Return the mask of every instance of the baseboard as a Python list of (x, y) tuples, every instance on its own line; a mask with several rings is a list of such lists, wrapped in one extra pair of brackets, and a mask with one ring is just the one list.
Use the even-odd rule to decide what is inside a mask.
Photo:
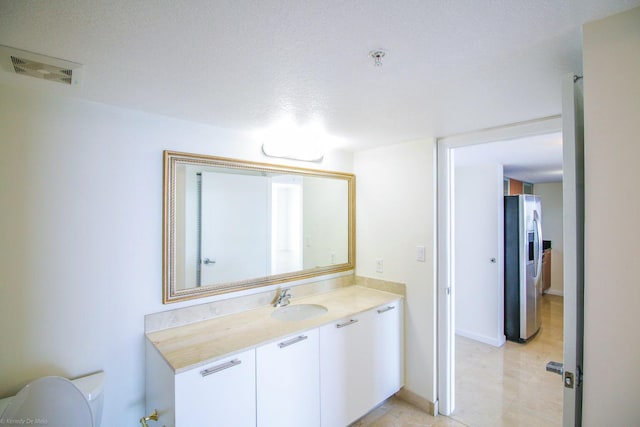
[(563, 291), (556, 290), (550, 289), (546, 291), (543, 293), (547, 294), (559, 296), (563, 296)]
[(438, 412), (438, 407), (437, 402), (432, 402), (413, 392), (403, 387), (395, 394), (398, 398), (410, 404), (433, 416), (436, 416)]
[(506, 341), (506, 337), (503, 335), (497, 338), (492, 338), (470, 332), (462, 330), (457, 330), (454, 332), (458, 335), (491, 345), (495, 347), (499, 347), (503, 346)]

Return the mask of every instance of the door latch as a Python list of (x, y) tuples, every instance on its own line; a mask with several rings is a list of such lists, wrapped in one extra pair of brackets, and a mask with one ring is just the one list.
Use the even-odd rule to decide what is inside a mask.
[(564, 371), (564, 387), (567, 388), (573, 389), (574, 387), (574, 374), (571, 372)]

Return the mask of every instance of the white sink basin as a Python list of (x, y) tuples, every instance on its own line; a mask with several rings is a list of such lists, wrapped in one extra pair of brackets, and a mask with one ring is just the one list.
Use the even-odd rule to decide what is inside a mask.
[(297, 321), (304, 320), (319, 316), (327, 312), (327, 308), (321, 305), (311, 304), (298, 304), (296, 305), (289, 305), (275, 310), (271, 315), (272, 318), (284, 321)]

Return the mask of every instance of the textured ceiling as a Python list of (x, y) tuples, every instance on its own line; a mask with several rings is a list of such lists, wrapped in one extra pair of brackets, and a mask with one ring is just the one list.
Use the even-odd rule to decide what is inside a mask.
[[(85, 64), (83, 85), (69, 88), (0, 71), (0, 82), (24, 86), (224, 127), (251, 131), (264, 128), (288, 115), (299, 124), (321, 121), (329, 134), (341, 139), (344, 149), (355, 150), (424, 137), (441, 136), (558, 114), (561, 110), (560, 83), (562, 75), (581, 71), (581, 24), (639, 5), (640, 0), (513, 0), (509, 1), (451, 0), (428, 1), (324, 0), (253, 1), (241, 0), (152, 0), (56, 1), (0, 0), (0, 44)], [(374, 67), (368, 52), (379, 47), (387, 51), (382, 67)]]

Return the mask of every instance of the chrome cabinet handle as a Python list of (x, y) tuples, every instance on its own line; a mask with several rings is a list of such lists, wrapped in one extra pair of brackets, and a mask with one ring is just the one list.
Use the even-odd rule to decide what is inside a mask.
[(345, 327), (353, 324), (359, 321), (357, 320), (359, 319), (350, 319), (350, 320), (344, 323), (338, 324), (336, 324), (336, 327), (339, 328)]
[(377, 312), (379, 314), (381, 314), (391, 310), (395, 309), (395, 306), (388, 306), (382, 309), (378, 309)]
[(235, 359), (230, 361), (213, 367), (208, 369), (203, 370), (199, 373), (204, 377), (221, 371), (238, 365), (242, 363), (240, 359)]
[(305, 340), (309, 337), (307, 336), (302, 335), (297, 337), (296, 337), (286, 341), (284, 341), (278, 344), (279, 348), (284, 348), (288, 346), (292, 345)]

